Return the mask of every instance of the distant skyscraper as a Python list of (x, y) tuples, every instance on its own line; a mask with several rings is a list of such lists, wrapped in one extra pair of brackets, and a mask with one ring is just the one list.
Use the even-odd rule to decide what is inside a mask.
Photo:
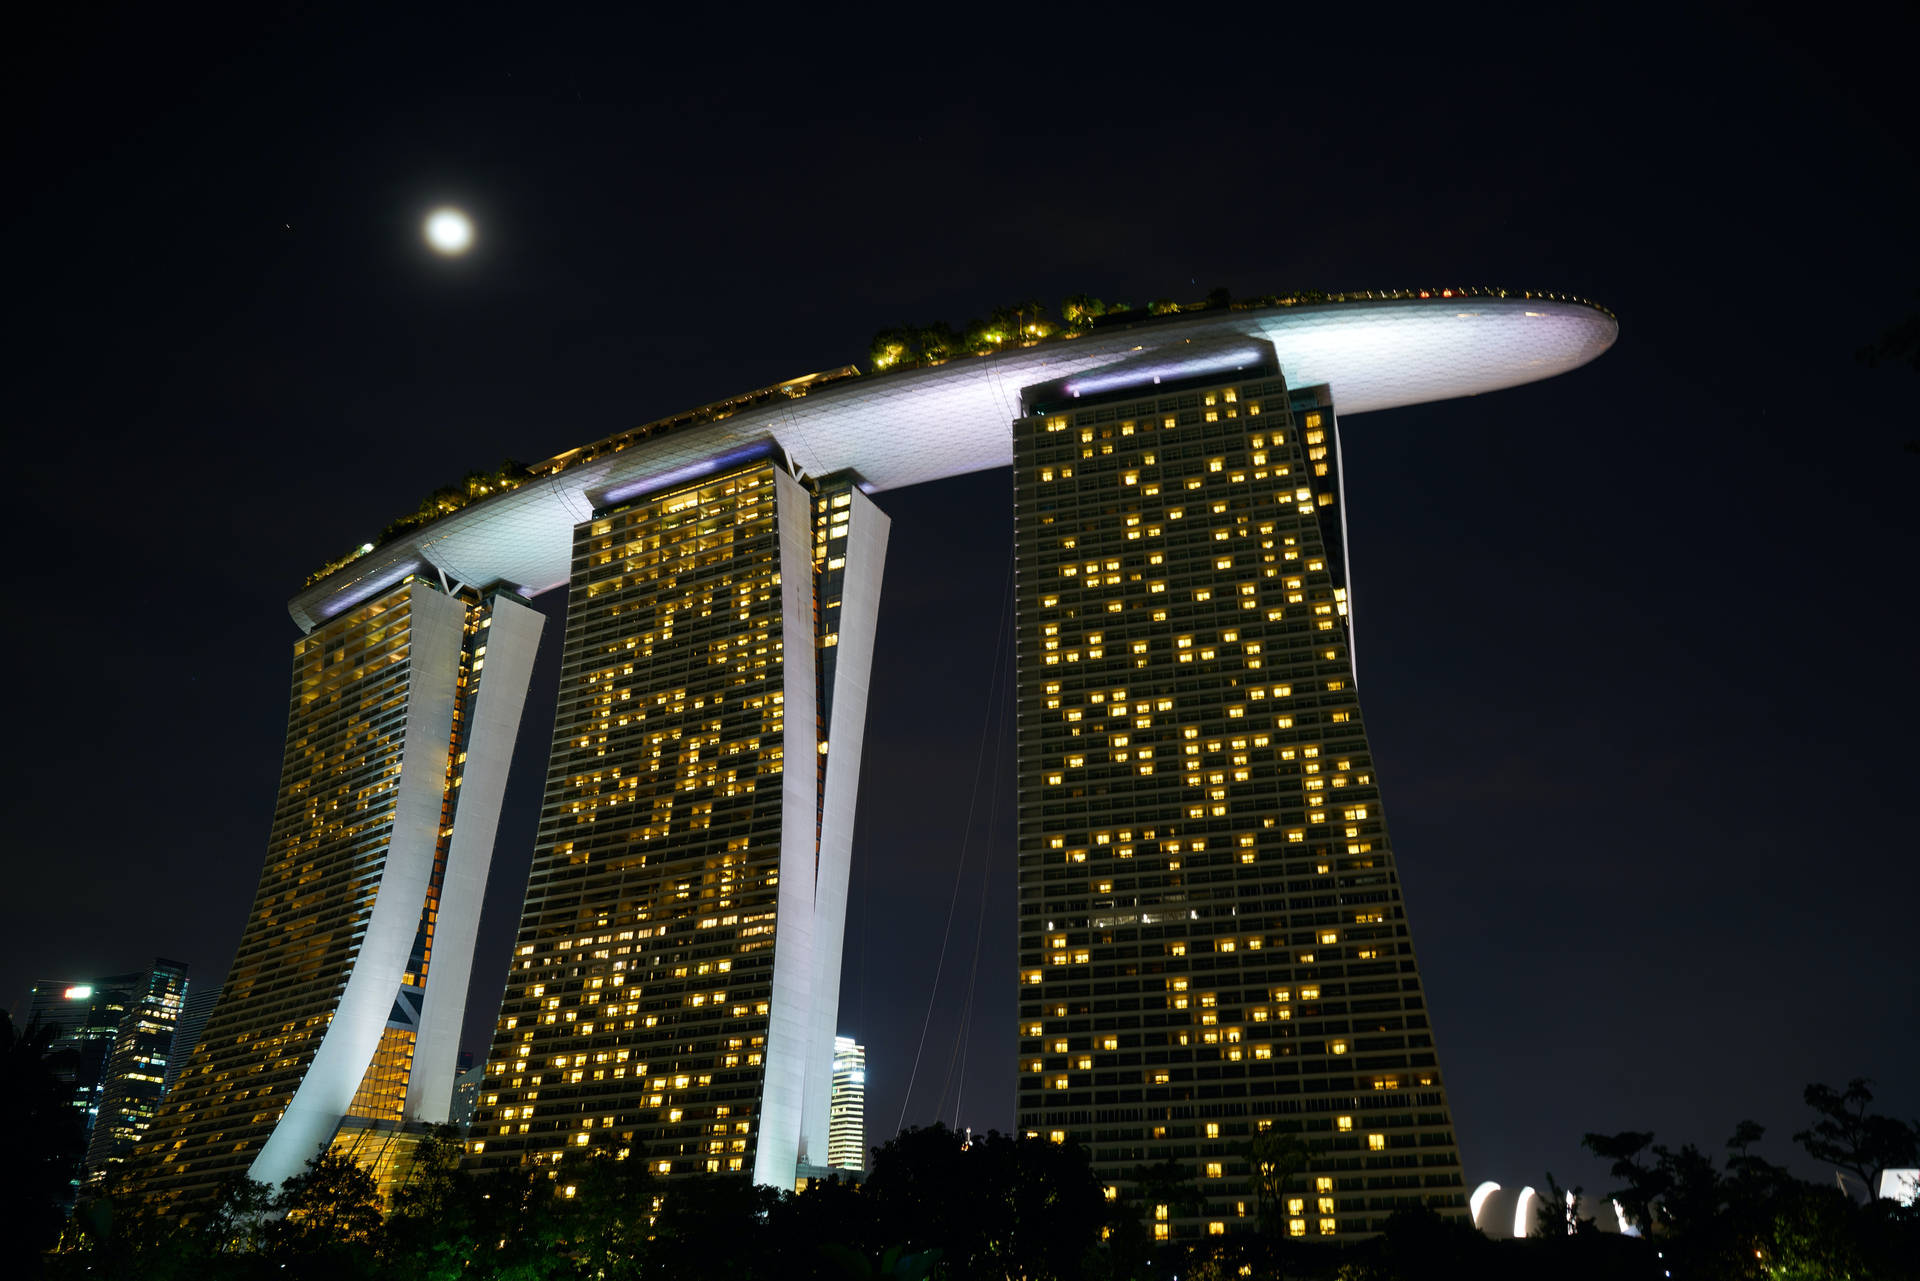
[(75, 1181), (100, 1179), (127, 1157), (151, 1123), (161, 1093), (186, 983), (186, 965), (158, 958), (149, 970), (82, 980), (46, 981), (34, 985), (25, 1015), (25, 1025), (49, 1025), (60, 1029), (53, 1049), (72, 1053), (73, 1061), (60, 1075), (69, 1084), (69, 1103), (80, 1116), (87, 1138), (87, 1149)]
[(478, 1063), (465, 1068), (456, 1074), (453, 1084), (453, 1095), (449, 1118), (449, 1122), (460, 1129), (463, 1134), (472, 1126), (477, 1116), (480, 1092), (483, 1082), (486, 1064)]
[(1019, 1125), (1031, 1133), (1087, 1141), (1099, 1172), (1116, 1184), (1136, 1167), (1172, 1159), (1194, 1172), (1207, 1204), (1199, 1216), (1156, 1220), (1159, 1235), (1219, 1232), (1249, 1211), (1247, 1145), (1266, 1134), (1303, 1139), (1313, 1154), (1284, 1210), (1291, 1236), (1373, 1231), (1401, 1206), (1465, 1207), (1461, 1170), (1375, 771), (1356, 696), (1338, 437), (1328, 387), (1288, 387), (1271, 356), (1249, 351), (1238, 368), (1186, 377), (1030, 386), (1014, 433), (1018, 636)]
[(866, 1050), (849, 1037), (841, 1036), (835, 1039), (828, 1164), (837, 1169), (865, 1170), (867, 1156), (864, 1118), (864, 1105), (866, 1074)]
[(31, 988), (21, 1028), (52, 1027), (58, 1031), (51, 1048), (72, 1057), (58, 1072), (66, 1090), (66, 1101), (76, 1114), (84, 1130), (90, 1135), (101, 1083), (131, 988), (138, 984), (140, 975), (120, 975), (103, 977), (40, 980)]
[(223, 980), (189, 979), (184, 1002), (168, 1058), (165, 1089), (171, 1091), (199, 1042), (210, 1014), (220, 995)]
[(474, 939), (505, 775), (544, 618), (507, 593), (482, 594), (409, 577), (383, 589), (371, 584), (363, 600), (297, 640), (280, 792), (257, 896), (218, 1002), (141, 1155), (136, 1178), (154, 1196), (191, 1205), (235, 1174), (277, 1184), (329, 1146), (343, 1146), (387, 1170), (405, 1155), (393, 1136), (411, 1123), (446, 1121)]
[(128, 1159), (149, 1130), (165, 1091), (165, 1081), (188, 981), (186, 964), (157, 959), (152, 968), (127, 987), (125, 1005), (103, 1075), (84, 1167), (87, 1181), (101, 1181)]
[(656, 1173), (741, 1172), (766, 1185), (791, 1187), (799, 1164), (824, 1165), (829, 1145), (831, 1073), (853, 812), (887, 519), (846, 475), (804, 482), (764, 449), (703, 480), (613, 500), (576, 528), (558, 709), (542, 820), (471, 1151), (486, 1165), (528, 1163), (549, 1168), (598, 1148), (644, 1159)]

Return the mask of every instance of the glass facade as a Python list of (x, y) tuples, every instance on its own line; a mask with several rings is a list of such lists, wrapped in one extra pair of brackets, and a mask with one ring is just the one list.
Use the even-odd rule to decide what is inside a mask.
[(150, 1127), (166, 1088), (165, 1080), (188, 984), (186, 964), (162, 959), (124, 986), (123, 1009), (100, 1083), (84, 1167), (84, 1178), (90, 1182), (102, 1181), (129, 1158)]
[(52, 1050), (66, 1057), (57, 1074), (66, 1089), (66, 1100), (78, 1115), (88, 1144), (74, 1183), (100, 1181), (125, 1160), (151, 1124), (165, 1087), (173, 1041), (187, 986), (187, 965), (161, 958), (145, 971), (87, 979), (40, 981), (30, 990), (24, 1026), (45, 1025), (58, 1029)]
[(658, 1175), (728, 1171), (787, 1186), (809, 1139), (804, 1119), (817, 1093), (822, 1157), (850, 827), (836, 815), (837, 770), (857, 776), (872, 616), (887, 521), (845, 477), (803, 484), (771, 458), (608, 510), (576, 528), (558, 711), (537, 846), (470, 1149), (483, 1165), (532, 1163), (558, 1179), (564, 1162), (598, 1151), (644, 1161)]
[(1028, 388), (1015, 434), (1019, 737), (1018, 1123), (1027, 1133), (1084, 1141), (1109, 1184), (1144, 1164), (1179, 1161), (1207, 1199), (1202, 1215), (1155, 1214), (1159, 1238), (1251, 1229), (1247, 1153), (1263, 1134), (1301, 1141), (1312, 1153), (1284, 1213), (1291, 1235), (1340, 1235), (1377, 1229), (1394, 1209), (1419, 1204), (1465, 1213), (1460, 1164), (1355, 685), (1336, 426), (1326, 387), (1289, 389), (1272, 364), (1078, 398), (1062, 387)]
[(866, 1076), (866, 1049), (849, 1037), (837, 1037), (835, 1043), (828, 1164), (837, 1169), (864, 1170), (866, 1163), (864, 1108)]
[[(198, 1202), (235, 1174), (277, 1183), (334, 1140), (343, 1118), (369, 1124), (444, 1120), (448, 1089), (439, 1090), (438, 1115), (408, 1103), (430, 964), (483, 669), (504, 630), (523, 659), (502, 695), (516, 723), (539, 617), (524, 606), (470, 592), (452, 594), (411, 579), (296, 641), (283, 770), (261, 881), (227, 981), (141, 1155), (143, 1190), (167, 1201)], [(466, 792), (469, 810), (498, 803)], [(462, 993), (469, 957), (455, 959)]]
[(887, 521), (866, 493), (1006, 464), (1011, 387), (1078, 369), (1066, 382), (1026, 389), (1012, 435), (1018, 530), (1021, 1126), (1086, 1139), (1110, 1173), (1142, 1160), (1189, 1160), (1207, 1180), (1239, 1177), (1239, 1146), (1262, 1134), (1302, 1138), (1316, 1153), (1312, 1210), (1287, 1211), (1296, 1234), (1357, 1231), (1402, 1203), (1459, 1204), (1459, 1170), (1354, 687), (1335, 422), (1325, 387), (1286, 388), (1276, 350), (1359, 411), (1482, 392), (1574, 368), (1606, 350), (1618, 328), (1605, 310), (1554, 295), (1449, 289), (1293, 299), (1136, 321), (883, 380), (813, 374), (649, 424), (537, 465), (538, 484), (488, 483), (325, 568), (288, 605), (300, 627), (281, 786), (259, 890), (218, 1003), (186, 1019), (167, 1076), (178, 1080), (141, 1152), (138, 1185), (170, 1199), (198, 1197), (237, 1173), (277, 1182), (330, 1144), (398, 1153), (408, 1127), (445, 1118), (484, 880), (539, 619), (509, 596), (569, 586), (562, 683), (537, 848), (469, 1146), (480, 1163), (546, 1166), (595, 1150), (642, 1158), (663, 1174), (737, 1170), (774, 1186), (833, 1160), (835, 1023), (851, 838)]

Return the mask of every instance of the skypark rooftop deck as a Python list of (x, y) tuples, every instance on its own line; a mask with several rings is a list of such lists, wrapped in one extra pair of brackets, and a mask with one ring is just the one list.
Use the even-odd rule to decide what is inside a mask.
[(305, 631), (415, 573), (432, 573), (473, 586), (506, 586), (531, 596), (566, 583), (573, 527), (600, 510), (665, 485), (693, 479), (771, 445), (810, 475), (855, 470), (873, 492), (1011, 464), (1011, 430), (1025, 386), (1058, 382), (1072, 395), (1253, 366), (1272, 348), (1289, 384), (1329, 384), (1341, 417), (1508, 388), (1568, 372), (1606, 352), (1617, 336), (1617, 322), (1608, 311), (1584, 300), (1538, 293), (1454, 289), (1332, 296), (1338, 301), (1208, 309), (1101, 325), (1090, 332), (928, 366), (857, 377), (851, 368), (811, 375), (651, 423), (536, 464), (524, 482), (406, 532), (339, 565), (289, 601), (290, 614)]

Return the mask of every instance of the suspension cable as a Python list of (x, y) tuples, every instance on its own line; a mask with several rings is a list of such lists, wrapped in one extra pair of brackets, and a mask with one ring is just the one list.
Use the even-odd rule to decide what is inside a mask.
[(972, 790), (962, 835), (961, 855), (950, 900), (935, 974), (926, 1012), (896, 1130), (903, 1127), (936, 1004), (962, 879), (966, 865), (974, 817), (977, 807), (989, 733), (996, 709), (996, 702), (990, 694), (997, 684), (1011, 615), (1014, 568), (1010, 556), (994, 645), (994, 660), (989, 673), (989, 692), (976, 759)]

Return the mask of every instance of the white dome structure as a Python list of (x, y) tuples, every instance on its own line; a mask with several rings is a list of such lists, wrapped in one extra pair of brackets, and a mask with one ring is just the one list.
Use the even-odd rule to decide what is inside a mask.
[[(1496, 1182), (1486, 1180), (1476, 1187), (1469, 1199), (1470, 1213), (1475, 1226), (1484, 1234), (1495, 1239), (1524, 1238), (1533, 1234), (1545, 1216), (1554, 1213), (1545, 1194), (1531, 1186), (1509, 1189)], [(1577, 1214), (1583, 1219), (1591, 1219), (1596, 1230), (1607, 1233), (1637, 1236), (1640, 1229), (1629, 1224), (1624, 1209), (1617, 1200), (1581, 1194), (1574, 1202)], [(1567, 1192), (1568, 1200), (1574, 1200), (1574, 1193)]]

